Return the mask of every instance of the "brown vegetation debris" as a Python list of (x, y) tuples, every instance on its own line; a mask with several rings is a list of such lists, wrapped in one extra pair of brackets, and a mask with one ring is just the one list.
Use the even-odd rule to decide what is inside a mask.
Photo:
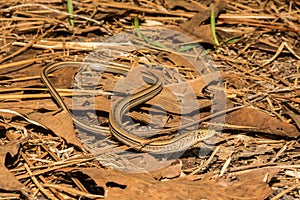
[[(0, 1), (0, 130), (0, 199), (216, 199), (255, 199), (260, 200), (299, 199), (300, 154), (300, 46), (299, 41), (300, 25), (300, 1), (247, 1), (243, 0), (231, 1), (219, 0), (213, 1), (177, 0), (72, 0), (73, 13), (69, 13), (66, 0), (24, 0), (20, 1)], [(177, 152), (178, 146), (174, 150), (179, 156), (140, 152), (141, 146), (147, 146), (147, 142), (133, 146), (123, 144), (122, 137), (118, 139), (108, 131), (115, 127), (109, 127), (112, 107), (121, 100), (153, 85), (142, 73), (146, 71), (160, 79), (162, 90), (154, 97), (122, 114), (121, 126), (131, 134), (163, 143), (165, 139), (180, 138), (181, 134), (198, 129), (201, 134), (213, 132), (214, 136), (190, 147), (184, 152)], [(53, 71), (47, 76), (71, 112), (64, 109), (41, 80), (41, 71), (52, 64), (62, 62), (94, 62), (95, 66), (71, 66)], [(100, 127), (108, 134), (98, 135), (74, 125), (74, 117), (88, 126)], [(128, 173), (134, 171), (140, 163), (145, 167), (137, 173)], [(179, 139), (187, 143), (196, 137)], [(122, 68), (123, 73), (112, 70)], [(122, 37), (125, 32), (134, 34)], [(113, 68), (103, 72), (104, 67)], [(214, 9), (214, 20), (212, 20), (212, 9)]]

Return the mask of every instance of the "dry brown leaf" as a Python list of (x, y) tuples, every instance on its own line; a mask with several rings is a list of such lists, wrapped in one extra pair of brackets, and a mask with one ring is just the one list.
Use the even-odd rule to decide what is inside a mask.
[[(195, 97), (202, 97), (203, 95), (202, 91), (211, 81), (216, 80), (217, 74), (211, 73), (204, 75), (200, 76), (190, 81), (185, 82), (181, 83), (176, 83), (166, 86), (170, 89), (164, 88), (159, 94), (148, 101), (147, 104), (149, 104), (162, 107), (165, 110), (171, 113), (178, 114), (187, 114), (199, 109), (203, 107), (203, 101), (196, 107), (184, 101), (196, 101)], [(183, 105), (180, 105), (177, 101), (178, 98), (174, 95), (174, 92), (178, 93), (183, 95), (180, 101), (183, 101)], [(204, 102), (204, 107), (208, 105)]]
[[(257, 147), (253, 146), (249, 146), (251, 147), (244, 148), (243, 151), (240, 152), (235, 155), (239, 157), (240, 158), (245, 158), (253, 156), (257, 156), (257, 157), (261, 155), (270, 155), (272, 153), (273, 149), (271, 148), (260, 146)], [(269, 159), (269, 156), (268, 157)]]
[(198, 27), (194, 27), (194, 34), (195, 32), (198, 40), (199, 37), (200, 41), (201, 41), (201, 40), (206, 43), (212, 44), (212, 45), (214, 44), (214, 40), (212, 36), (211, 26), (210, 24), (206, 25), (207, 24), (199, 26)]
[(114, 91), (115, 85), (116, 87), (117, 80), (113, 74), (104, 73), (104, 75), (103, 73), (101, 78), (103, 79), (100, 82), (100, 83), (102, 86), (102, 90), (105, 91)]
[(89, 176), (94, 180), (98, 187), (102, 187), (105, 192), (105, 199), (175, 199), (220, 199), (224, 200), (241, 199), (258, 200), (263, 199), (270, 195), (273, 192), (267, 183), (263, 182), (263, 178), (267, 173), (271, 174), (270, 178), (277, 173), (272, 173), (274, 169), (258, 171), (254, 173), (248, 172), (251, 174), (244, 174), (236, 176), (236, 180), (220, 178), (216, 180), (211, 179), (194, 181), (189, 181), (182, 178), (162, 182), (154, 179), (150, 174), (129, 174), (107, 169), (79, 168), (67, 168), (59, 170), (66, 172), (81, 172)]
[(1, 165), (0, 168), (1, 171), (0, 176), (0, 180), (6, 180), (4, 181), (0, 181), (0, 186), (1, 190), (14, 191), (20, 191), (24, 189), (25, 189), (25, 187), (22, 183), (18, 181), (14, 175), (4, 166)]
[(254, 128), (250, 130), (266, 133), (273, 135), (281, 136), (285, 136), (293, 138), (299, 137), (300, 133), (295, 126), (286, 122), (280, 120), (264, 112), (251, 108), (242, 108), (242, 109), (231, 112), (226, 115), (226, 123), (228, 124), (232, 124), (241, 126), (245, 126), (254, 127)]
[[(169, 53), (171, 54), (164, 55), (162, 58), (162, 62), (166, 62), (166, 60), (169, 60), (169, 65), (175, 65), (174, 67), (178, 68), (179, 70), (181, 69), (183, 70), (194, 71), (195, 66), (188, 60), (183, 57), (173, 53)], [(170, 35), (174, 37), (174, 39), (180, 40), (185, 38), (180, 38), (180, 36), (172, 35)], [(186, 41), (181, 41), (184, 42), (188, 42)]]
[[(130, 117), (133, 119), (138, 120), (138, 121), (143, 123), (150, 124), (154, 127), (165, 127), (167, 121), (169, 117), (164, 114), (161, 114), (158, 112), (157, 111), (155, 115), (150, 115), (144, 112), (134, 111), (130, 113)], [(153, 110), (150, 111), (153, 112)]]
[(185, 0), (175, 0), (177, 1), (171, 0), (165, 0), (164, 2), (164, 6), (169, 9), (171, 10), (177, 8), (175, 7), (180, 8), (180, 7), (190, 11), (199, 11), (201, 10), (206, 7), (204, 6), (205, 5), (201, 6), (199, 5), (201, 4), (197, 3), (189, 2)]
[[(112, 105), (111, 100), (104, 96), (96, 96), (94, 102), (95, 100), (95, 105), (94, 109), (96, 109), (96, 110), (105, 112), (109, 113), (111, 111), (111, 107)], [(83, 106), (77, 106), (79, 108)]]
[(1, 169), (0, 178), (0, 187), (2, 190), (15, 191), (20, 191), (26, 188), (25, 187), (25, 186), (17, 180), (13, 174), (6, 168), (5, 163), (6, 158), (8, 155), (12, 158), (11, 159), (16, 156), (19, 152), (19, 150), (21, 143), (20, 141), (12, 141), (0, 147), (0, 171)]
[[(0, 104), (0, 108), (3, 109), (12, 109), (25, 115), (27, 115), (30, 111), (35, 110), (43, 109), (46, 110), (56, 110), (57, 108), (57, 107), (53, 102), (53, 100), (49, 99), (43, 99), (42, 102), (39, 98), (38, 100), (30, 99), (30, 101), (24, 100), (16, 102), (5, 102), (5, 104)], [(28, 111), (29, 112), (24, 112), (24, 111)]]
[[(196, 13), (190, 20), (182, 24), (181, 25), (181, 26), (184, 30), (190, 32), (188, 33), (193, 33), (193, 29), (194, 28), (199, 26), (200, 25), (210, 17), (211, 13), (210, 9), (207, 9), (201, 12)], [(190, 27), (194, 27), (192, 28)]]
[(66, 88), (73, 87), (74, 85), (74, 74), (78, 72), (79, 68), (75, 66), (76, 67), (71, 67), (63, 68), (59, 69), (52, 73), (55, 75), (50, 78), (51, 82), (55, 87), (56, 88)]
[(174, 113), (180, 114), (181, 113), (181, 109), (178, 99), (174, 93), (168, 88), (164, 87), (162, 91), (159, 94), (148, 101), (147, 104), (158, 106), (169, 112)]
[[(171, 165), (175, 160), (169, 159), (160, 160), (156, 157), (155, 156), (148, 153), (144, 153), (146, 154), (141, 154), (131, 157), (133, 158), (128, 158), (128, 160), (130, 163), (129, 167), (128, 168), (127, 167), (128, 171), (132, 169), (132, 166), (136, 166), (138, 168), (133, 168), (133, 171), (131, 172), (135, 173), (138, 172), (135, 170), (140, 169), (144, 171), (150, 172), (164, 168), (167, 166)], [(126, 169), (126, 163), (124, 166), (124, 169)]]
[(285, 106), (285, 111), (294, 121), (298, 128), (299, 130), (300, 128), (300, 117), (299, 113), (297, 114), (290, 109), (289, 108), (288, 106)]
[[(142, 67), (136, 67), (129, 71), (126, 77), (118, 81), (116, 85), (112, 89), (112, 91), (117, 92), (123, 93), (127, 94), (134, 93), (141, 88), (145, 86), (147, 86), (148, 87), (144, 80), (143, 81), (143, 76), (141, 72), (142, 72), (144, 68)], [(108, 78), (107, 82), (109, 80)], [(113, 84), (112, 82), (111, 84)]]
[[(184, 23), (180, 26), (185, 32), (189, 33), (192, 37), (196, 37), (196, 39), (214, 45), (214, 41), (212, 38), (211, 30), (207, 25), (203, 25), (206, 27), (200, 28), (202, 26), (201, 24), (205, 21), (210, 18), (211, 14), (211, 8), (207, 8), (209, 9), (203, 10), (203, 9), (197, 13), (188, 21)], [(215, 13), (215, 17), (217, 17), (219, 12), (220, 12), (225, 8), (226, 4), (227, 3), (223, 0), (219, 0), (214, 3), (215, 9), (214, 7)]]
[(155, 178), (155, 179), (159, 180), (164, 179), (170, 179), (175, 178), (180, 176), (181, 172), (181, 165), (179, 164), (175, 164), (177, 165), (174, 165), (166, 167), (163, 169), (158, 170), (151, 173)]
[[(236, 173), (239, 177), (237, 178), (243, 182), (247, 182), (251, 180), (252, 179), (261, 180), (261, 181), (265, 179), (266, 184), (267, 183), (270, 183), (271, 179), (278, 174), (278, 173), (281, 169), (280, 168), (276, 168), (270, 167), (271, 168), (266, 167), (266, 168), (251, 169), (249, 170), (237, 172)], [(268, 175), (267, 177), (265, 176)]]
[(86, 149), (78, 139), (74, 130), (72, 117), (66, 112), (64, 111), (60, 111), (60, 112), (53, 114), (52, 112), (46, 113), (32, 113), (29, 118), (33, 119), (43, 125), (50, 129), (54, 134), (64, 139), (69, 143), (77, 146), (81, 148), (82, 149)]
[(227, 87), (232, 85), (236, 88), (238, 89), (242, 89), (247, 87), (247, 85), (246, 81), (242, 78), (241, 74), (235, 73), (237, 72), (230, 71), (225, 73), (226, 72), (221, 73), (222, 75), (223, 80), (226, 81)]

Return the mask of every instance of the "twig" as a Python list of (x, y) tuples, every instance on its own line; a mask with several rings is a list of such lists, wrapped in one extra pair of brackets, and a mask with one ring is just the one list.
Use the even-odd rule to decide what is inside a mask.
[(286, 194), (290, 192), (300, 186), (300, 183), (298, 183), (285, 190), (281, 192), (272, 198), (270, 199), (273, 200), (277, 200), (284, 196)]
[(228, 167), (231, 161), (232, 160), (231, 155), (230, 155), (224, 164), (219, 175), (219, 177), (222, 177), (227, 170)]
[(280, 46), (278, 48), (276, 53), (273, 57), (263, 64), (262, 65), (262, 66), (266, 66), (267, 65), (273, 61), (279, 56), (285, 46), (297, 59), (299, 59), (300, 61), (300, 56), (296, 54), (294, 50), (291, 48), (287, 42), (282, 42)]
[(220, 148), (220, 146), (217, 146), (216, 148), (207, 161), (202, 165), (197, 167), (198, 168), (191, 173), (189, 174), (192, 175), (193, 175), (204, 169), (208, 166), (209, 166), (209, 165), (212, 161), (214, 157), (218, 152)]
[(58, 190), (66, 192), (72, 195), (82, 196), (90, 198), (104, 198), (104, 196), (102, 195), (96, 195), (84, 192), (71, 188), (65, 187), (61, 185), (53, 184), (43, 184), (43, 186), (51, 188), (54, 188)]
[(103, 23), (104, 22), (100, 22), (96, 20), (83, 16), (75, 14), (71, 14), (67, 12), (66, 12), (51, 8), (42, 4), (22, 4), (20, 5), (14, 6), (4, 9), (0, 10), (3, 11), (9, 11), (14, 10), (19, 8), (28, 7), (41, 7), (45, 9), (50, 10), (56, 13), (79, 18), (96, 23), (98, 25), (102, 25)]
[(28, 165), (26, 164), (28, 163), (24, 163), (24, 166), (27, 172), (34, 183), (45, 196), (49, 199), (57, 199), (53, 197), (53, 195), (48, 192), (39, 182), (33, 174), (30, 169)]
[(22, 48), (6, 57), (0, 60), (0, 64), (1, 63), (13, 57), (14, 57), (22, 52), (23, 52), (33, 45), (35, 43), (44, 37), (56, 27), (56, 25), (53, 26), (48, 30), (44, 33), (32, 40), (26, 45)]

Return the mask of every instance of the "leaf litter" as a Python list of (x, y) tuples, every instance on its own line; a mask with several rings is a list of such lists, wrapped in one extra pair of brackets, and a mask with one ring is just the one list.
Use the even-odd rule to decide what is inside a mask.
[[(76, 199), (84, 197), (90, 199), (131, 199), (135, 198), (154, 199), (299, 199), (299, 87), (300, 70), (299, 51), (299, 10), (300, 4), (296, 1), (214, 1), (216, 21), (215, 27), (220, 45), (216, 46), (212, 35), (210, 22), (212, 1), (203, 2), (182, 0), (178, 1), (73, 1), (75, 28), (70, 25), (65, 3), (61, 1), (22, 1), (24, 2), (2, 1), (0, 7), (1, 18), (0, 81), (1, 109), (10, 110), (15, 114), (1, 113), (1, 166), (0, 197), (4, 199), (32, 199), (36, 198), (61, 199)], [(98, 45), (110, 35), (133, 28), (133, 21), (137, 15), (139, 19), (139, 27), (149, 27), (154, 30), (158, 25), (182, 31), (206, 48), (219, 70), (224, 82), (227, 107), (252, 103), (247, 107), (227, 113), (222, 135), (216, 139), (216, 143), (209, 154), (201, 155), (201, 149), (210, 146), (210, 140), (203, 145), (192, 147), (179, 158), (171, 161), (171, 165), (155, 172), (131, 174), (114, 170), (107, 166), (115, 160), (114, 152), (127, 147), (115, 141), (98, 142), (82, 130), (75, 131), (70, 116), (60, 110), (45, 89), (39, 77), (42, 67), (58, 61), (81, 61)], [(138, 63), (142, 64), (167, 66), (168, 70), (163, 72), (165, 79), (164, 88), (160, 94), (129, 114), (138, 123), (163, 128), (176, 126), (184, 116), (188, 120), (199, 118), (193, 107), (184, 110), (189, 116), (181, 115), (180, 107), (166, 86), (182, 89), (181, 76), (185, 78), (194, 91), (194, 97), (184, 90), (177, 90), (180, 94), (197, 100), (201, 113), (200, 117), (208, 116), (212, 113), (209, 93), (217, 89), (211, 82), (205, 81), (188, 62), (175, 54), (156, 47), (148, 50), (132, 50), (129, 57), (118, 57), (114, 59), (115, 64), (133, 67)], [(83, 121), (93, 121), (95, 117), (91, 110), (96, 108), (100, 124), (107, 127), (108, 121), (107, 117), (111, 107), (111, 100), (116, 84), (122, 77), (115, 74), (104, 73), (97, 86), (99, 90), (95, 100), (72, 88), (75, 70), (53, 72), (51, 79), (69, 107), (73, 109), (71, 97), (75, 95), (84, 100), (74, 107), (86, 111), (81, 117)], [(129, 158), (138, 163), (154, 159), (151, 155)], [(199, 127), (220, 127), (205, 120)], [(100, 159), (87, 152), (86, 149), (103, 154)], [(185, 49), (193, 49), (195, 44), (186, 44)], [(182, 75), (178, 77), (171, 74), (172, 69)], [(96, 92), (86, 91), (91, 96)], [(165, 34), (167, 38), (177, 36)], [(134, 128), (135, 124), (126, 124)]]

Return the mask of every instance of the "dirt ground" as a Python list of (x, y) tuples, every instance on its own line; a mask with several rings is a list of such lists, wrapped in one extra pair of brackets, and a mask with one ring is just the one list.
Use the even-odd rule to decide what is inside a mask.
[(300, 199), (300, 145), (298, 141), (300, 133), (300, 1), (257, 1), (145, 0), (84, 0), (80, 1), (44, 0), (1, 1), (0, 6), (0, 101), (0, 170), (0, 199), (222, 199), (277, 200)]

